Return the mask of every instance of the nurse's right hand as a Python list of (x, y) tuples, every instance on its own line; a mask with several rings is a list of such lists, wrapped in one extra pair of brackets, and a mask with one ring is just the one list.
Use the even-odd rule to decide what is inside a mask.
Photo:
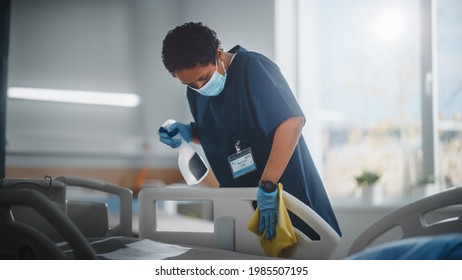
[(261, 236), (266, 231), (266, 239), (270, 240), (274, 238), (276, 234), (276, 228), (278, 220), (278, 207), (279, 203), (278, 198), (278, 189), (269, 192), (259, 185), (257, 195), (257, 203), (260, 211), (259, 226), (258, 230)]
[(178, 148), (181, 144), (181, 139), (178, 138), (180, 137), (175, 137), (179, 133), (184, 140), (188, 143), (192, 140), (192, 129), (191, 125), (178, 122), (175, 122), (168, 127), (168, 129), (164, 128), (165, 127), (160, 127), (158, 131), (159, 139), (161, 142), (173, 148)]

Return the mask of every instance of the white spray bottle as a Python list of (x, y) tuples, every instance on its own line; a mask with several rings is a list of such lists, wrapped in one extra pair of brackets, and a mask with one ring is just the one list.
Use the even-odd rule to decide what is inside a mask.
[[(185, 180), (188, 185), (192, 185), (200, 183), (204, 179), (208, 173), (209, 169), (200, 155), (196, 152), (194, 148), (181, 137), (180, 132), (171, 138), (178, 139), (182, 142), (178, 149), (179, 153), (178, 161), (178, 165), (181, 173)], [(170, 126), (177, 121), (169, 119), (162, 125), (166, 130), (170, 131)]]

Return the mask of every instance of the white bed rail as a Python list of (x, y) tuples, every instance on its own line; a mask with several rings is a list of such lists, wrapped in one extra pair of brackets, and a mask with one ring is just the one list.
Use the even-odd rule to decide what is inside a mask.
[[(449, 233), (462, 233), (462, 216), (458, 209), (455, 209), (457, 214), (455, 217), (447, 218), (429, 223), (425, 219), (426, 214), (434, 212), (437, 210), (452, 206), (462, 206), (462, 188), (459, 187), (443, 191), (416, 201), (391, 212), (373, 224), (362, 233), (359, 236), (352, 245), (348, 253), (348, 256), (361, 251), (370, 246), (377, 245), (384, 242), (377, 243), (382, 237), (396, 229), (400, 234), (395, 240), (409, 237), (435, 235)], [(393, 241), (392, 239), (385, 242)]]
[(107, 235), (110, 236), (122, 235), (123, 236), (133, 236), (132, 227), (132, 212), (133, 194), (131, 190), (127, 188), (116, 185), (111, 184), (107, 182), (95, 179), (86, 178), (73, 176), (62, 176), (55, 179), (55, 180), (63, 183), (67, 186), (77, 187), (99, 191), (104, 193), (116, 195), (119, 199), (120, 203), (119, 220), (119, 224), (112, 228), (108, 229)]
[[(222, 188), (213, 188), (184, 186), (178, 187), (144, 188), (139, 192), (139, 236), (157, 241), (194, 246), (200, 246), (232, 250), (237, 252), (264, 256), (265, 254), (260, 245), (259, 237), (249, 231), (247, 225), (254, 211), (251, 202), (255, 200), (257, 191), (256, 187)], [(296, 229), (298, 243), (285, 251), (283, 257), (297, 259), (328, 259), (340, 242), (340, 237), (317, 213), (294, 197), (286, 192), (282, 192), (287, 208), (312, 227), (320, 236), (320, 240), (312, 240)], [(157, 201), (211, 201), (213, 204), (214, 232), (190, 232), (162, 231), (158, 229), (157, 220)]]

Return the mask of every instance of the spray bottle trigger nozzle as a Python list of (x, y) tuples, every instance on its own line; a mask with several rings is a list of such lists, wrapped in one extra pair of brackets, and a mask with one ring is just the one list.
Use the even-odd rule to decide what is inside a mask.
[(163, 127), (160, 127), (158, 132), (165, 133), (170, 137), (172, 137), (178, 134), (178, 132), (179, 132), (177, 128), (171, 131), (170, 132), (167, 128)]
[(175, 130), (167, 131), (167, 134), (171, 137), (172, 137), (176, 136), (179, 132), (178, 128), (173, 129)]

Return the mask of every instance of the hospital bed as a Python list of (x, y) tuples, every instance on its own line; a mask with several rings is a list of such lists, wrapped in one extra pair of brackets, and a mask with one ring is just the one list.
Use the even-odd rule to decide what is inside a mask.
[[(3, 179), (0, 191), (0, 257), (12, 259), (17, 258), (59, 259), (64, 258), (91, 259), (266, 259), (272, 259), (265, 256), (259, 244), (259, 237), (247, 230), (247, 223), (254, 210), (250, 203), (255, 199), (256, 188), (228, 188), (176, 187), (144, 188), (140, 191), (138, 199), (139, 211), (139, 231), (135, 237), (131, 231), (132, 196), (130, 190), (96, 180), (72, 177), (60, 177), (56, 179), (41, 180)], [(449, 219), (428, 223), (423, 216), (430, 211), (444, 207), (456, 207), (462, 203), (462, 189), (455, 188), (421, 200), (399, 209), (384, 218), (363, 233), (354, 244), (350, 252), (350, 258), (355, 259), (368, 258), (363, 253), (374, 252), (374, 248), (385, 246), (374, 244), (381, 232), (394, 228), (396, 224), (404, 225), (404, 234), (394, 239), (411, 240), (417, 236), (431, 234), (433, 239), (451, 243), (453, 249), (451, 257), (458, 258), (454, 251), (462, 252), (461, 215)], [(85, 221), (89, 216), (88, 212), (82, 216), (67, 211), (74, 202), (68, 201), (62, 193), (71, 186), (102, 190), (108, 190), (119, 198), (120, 208), (119, 224), (114, 227), (110, 226), (96, 234), (82, 226), (78, 221)], [(286, 192), (283, 195), (287, 208), (315, 229), (320, 236), (320, 240), (311, 240), (296, 230), (298, 243), (284, 252), (283, 258), (308, 259), (328, 259), (339, 244), (340, 238), (317, 214)], [(171, 200), (184, 202), (199, 201), (211, 201), (213, 208), (212, 231), (161, 231), (158, 226), (159, 203)], [(19, 205), (25, 205), (34, 209), (57, 230), (63, 239), (52, 239), (46, 229), (41, 232), (30, 225), (30, 221), (20, 221), (15, 218), (11, 210)], [(84, 202), (82, 208), (100, 209)], [(397, 244), (400, 240), (388, 241), (383, 244)], [(97, 210), (93, 216), (103, 211)]]

